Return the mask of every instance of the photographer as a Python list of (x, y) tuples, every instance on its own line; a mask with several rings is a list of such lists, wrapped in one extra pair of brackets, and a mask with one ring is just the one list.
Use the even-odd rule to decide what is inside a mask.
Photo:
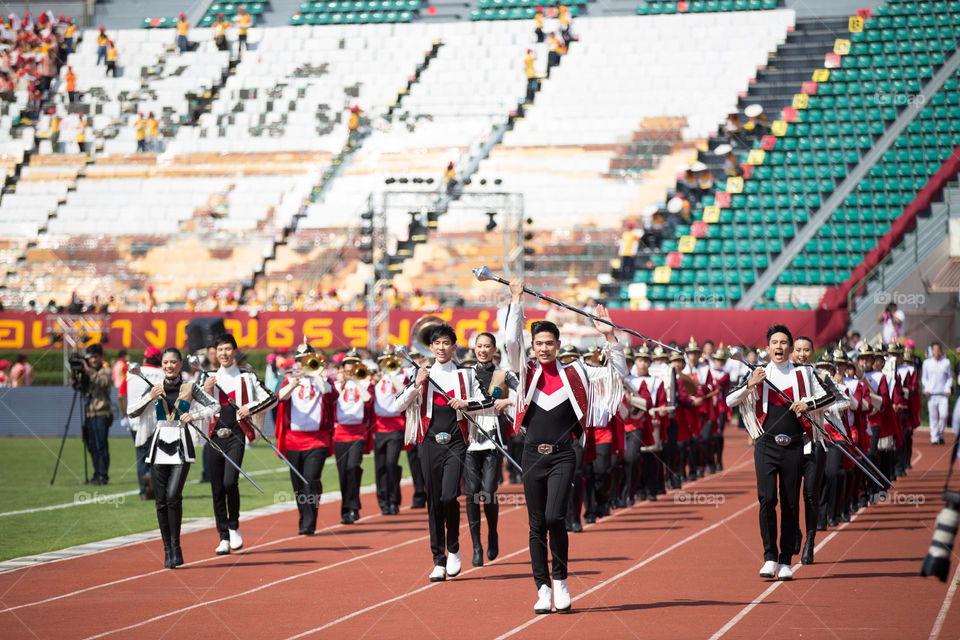
[(87, 446), (91, 456), (95, 473), (90, 483), (97, 485), (104, 485), (108, 483), (109, 453), (107, 436), (109, 428), (113, 420), (110, 395), (112, 381), (110, 367), (103, 367), (103, 349), (100, 343), (88, 345), (83, 363), (85, 377)]

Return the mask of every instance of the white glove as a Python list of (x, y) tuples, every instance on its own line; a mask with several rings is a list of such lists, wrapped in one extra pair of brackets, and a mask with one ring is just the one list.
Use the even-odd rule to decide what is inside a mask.
[(129, 432), (133, 433), (137, 430), (132, 427), (132, 423), (128, 417), (125, 416), (120, 419), (120, 425), (124, 428)]

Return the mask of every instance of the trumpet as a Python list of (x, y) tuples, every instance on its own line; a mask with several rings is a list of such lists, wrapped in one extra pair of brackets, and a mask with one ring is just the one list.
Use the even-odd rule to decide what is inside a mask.
[(371, 375), (371, 371), (367, 366), (362, 363), (357, 363), (350, 375), (350, 377), (358, 381), (363, 381), (369, 379)]
[(384, 358), (380, 366), (383, 371), (392, 375), (398, 372), (402, 368), (402, 364), (400, 360), (397, 356), (389, 356)]
[(310, 355), (302, 360), (302, 367), (306, 375), (313, 376), (321, 375), (326, 363), (324, 357), (321, 355)]

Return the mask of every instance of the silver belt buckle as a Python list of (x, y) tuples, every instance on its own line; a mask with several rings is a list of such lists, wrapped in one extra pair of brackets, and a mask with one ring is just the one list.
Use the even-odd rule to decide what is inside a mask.
[(541, 444), (537, 446), (538, 453), (546, 455), (551, 454), (555, 451), (555, 446), (548, 444)]
[(775, 442), (779, 445), (783, 446), (787, 446), (791, 442), (792, 438), (784, 434), (777, 434), (774, 438)]
[(215, 435), (219, 438), (224, 439), (230, 437), (233, 433), (231, 429), (225, 427), (223, 428), (219, 428), (215, 431)]
[(436, 433), (434, 437), (438, 444), (444, 445), (449, 443), (452, 437), (450, 433), (444, 432)]

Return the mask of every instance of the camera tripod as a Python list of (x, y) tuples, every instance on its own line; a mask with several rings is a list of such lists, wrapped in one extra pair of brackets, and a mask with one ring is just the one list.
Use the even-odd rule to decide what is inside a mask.
[(61, 461), (63, 451), (74, 411), (79, 399), (81, 427), (81, 433), (83, 448), (84, 472), (84, 483), (89, 481), (87, 457), (87, 442), (88, 436), (87, 432), (86, 411), (86, 394), (83, 390), (80, 384), (74, 384), (74, 392), (59, 449), (50, 484), (54, 484), (59, 465)]

